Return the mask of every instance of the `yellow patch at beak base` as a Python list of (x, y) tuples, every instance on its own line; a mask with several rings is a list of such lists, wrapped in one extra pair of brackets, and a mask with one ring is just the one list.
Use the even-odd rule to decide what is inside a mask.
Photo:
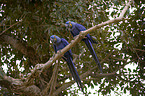
[(71, 26), (72, 28), (72, 24), (68, 24)]

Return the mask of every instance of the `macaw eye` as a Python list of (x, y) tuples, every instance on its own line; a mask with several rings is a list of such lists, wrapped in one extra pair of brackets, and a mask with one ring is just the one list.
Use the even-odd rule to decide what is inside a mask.
[(55, 41), (58, 39), (54, 38)]
[(72, 28), (72, 24), (68, 24), (71, 26)]

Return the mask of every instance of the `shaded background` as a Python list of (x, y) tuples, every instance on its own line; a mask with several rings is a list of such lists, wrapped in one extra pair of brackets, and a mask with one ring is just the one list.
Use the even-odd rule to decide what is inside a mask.
[[(50, 42), (50, 36), (54, 34), (64, 38), (70, 42), (73, 38), (70, 33), (68, 33), (64, 25), (63, 25), (66, 21), (71, 20), (79, 23), (85, 26), (87, 29), (102, 22), (109, 20), (109, 17), (115, 18), (115, 17), (119, 16), (120, 10), (124, 9), (125, 0), (119, 0), (121, 1), (113, 0), (109, 1), (109, 0), (73, 0), (4, 0), (0, 2), (0, 33), (4, 32), (0, 36), (0, 66), (6, 65), (7, 69), (6, 75), (15, 78), (26, 78), (31, 69), (38, 63), (44, 63), (49, 60), (50, 57), (53, 56), (54, 52), (52, 44)], [(143, 7), (144, 0), (140, 0), (142, 1), (137, 1), (132, 4), (131, 8), (135, 8), (132, 13), (128, 10), (125, 17), (127, 19), (115, 24), (108, 25), (91, 33), (90, 33), (98, 43), (93, 45), (94, 48), (100, 61), (102, 61), (103, 73), (109, 73), (116, 72), (115, 75), (106, 77), (103, 83), (101, 80), (105, 77), (101, 76), (96, 76), (99, 72), (98, 68), (92, 71), (92, 74), (82, 79), (83, 83), (93, 88), (96, 85), (100, 84), (100, 88), (96, 91), (96, 95), (99, 91), (104, 95), (111, 92), (111, 90), (114, 91), (114, 88), (120, 88), (125, 94), (127, 89), (130, 93), (130, 94), (134, 95), (145, 94), (144, 84), (143, 83), (145, 79), (144, 73), (145, 71), (145, 34), (144, 5)], [(82, 55), (78, 57), (75, 63), (77, 70), (80, 75), (96, 65), (94, 61), (84, 43), (85, 42), (79, 42), (76, 46), (72, 48), (74, 58), (78, 56), (84, 49), (85, 51)], [(60, 65), (58, 78), (57, 82), (61, 82), (61, 85), (57, 87), (62, 86), (69, 77), (71, 81), (72, 79), (66, 64), (63, 60)], [(0, 82), (1, 89), (0, 94), (13, 95), (17, 95), (13, 89), (6, 87), (7, 85), (2, 82)], [(53, 67), (52, 65), (41, 77), (45, 82), (49, 82), (52, 75)], [(42, 90), (46, 87), (45, 84), (40, 83), (39, 78), (36, 78), (34, 82), (35, 85)], [(69, 93), (73, 95), (76, 94), (78, 89), (70, 92), (68, 92), (69, 88), (60, 93), (62, 95), (66, 95)], [(137, 64), (137, 67), (132, 71), (131, 68), (126, 69), (124, 66), (128, 64)], [(24, 69), (22, 72), (19, 67), (23, 67)], [(121, 49), (117, 49), (118, 46), (121, 46)], [(115, 9), (110, 12), (110, 8)], [(9, 30), (5, 30), (11, 26), (12, 26)], [(16, 63), (20, 59), (20, 64)], [(127, 86), (123, 86), (127, 83)], [(108, 85), (104, 84), (108, 83)]]

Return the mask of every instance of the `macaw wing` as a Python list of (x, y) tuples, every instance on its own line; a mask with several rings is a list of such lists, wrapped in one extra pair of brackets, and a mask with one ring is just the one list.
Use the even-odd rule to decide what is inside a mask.
[[(82, 25), (80, 24), (75, 24), (75, 26), (79, 31), (83, 31), (87, 29)], [(92, 43), (96, 43), (97, 45), (97, 42), (96, 41), (92, 39), (91, 35), (87, 34), (86, 37), (88, 37), (88, 38)]]
[(91, 42), (92, 43), (98, 44), (98, 42), (94, 40), (93, 39), (91, 35), (89, 34), (86, 35), (86, 36)]
[(82, 25), (77, 23), (76, 22), (75, 26), (79, 31), (83, 31), (87, 29)]
[[(70, 43), (66, 42), (68, 41), (63, 38), (61, 38), (61, 40), (65, 47), (66, 46)], [(71, 57), (72, 58), (73, 58), (72, 55), (72, 53), (70, 49), (69, 51), (67, 51)]]
[(66, 42), (68, 41), (63, 38), (61, 38), (62, 43), (66, 46), (70, 43)]

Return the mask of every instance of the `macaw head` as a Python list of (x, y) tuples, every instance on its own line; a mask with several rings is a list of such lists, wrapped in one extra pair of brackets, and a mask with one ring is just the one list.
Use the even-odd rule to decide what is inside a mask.
[(71, 21), (67, 21), (65, 25), (69, 31), (74, 27), (76, 23)]
[(61, 40), (61, 38), (55, 35), (51, 35), (53, 36), (50, 36), (50, 40), (54, 43), (56, 44), (60, 42)]

